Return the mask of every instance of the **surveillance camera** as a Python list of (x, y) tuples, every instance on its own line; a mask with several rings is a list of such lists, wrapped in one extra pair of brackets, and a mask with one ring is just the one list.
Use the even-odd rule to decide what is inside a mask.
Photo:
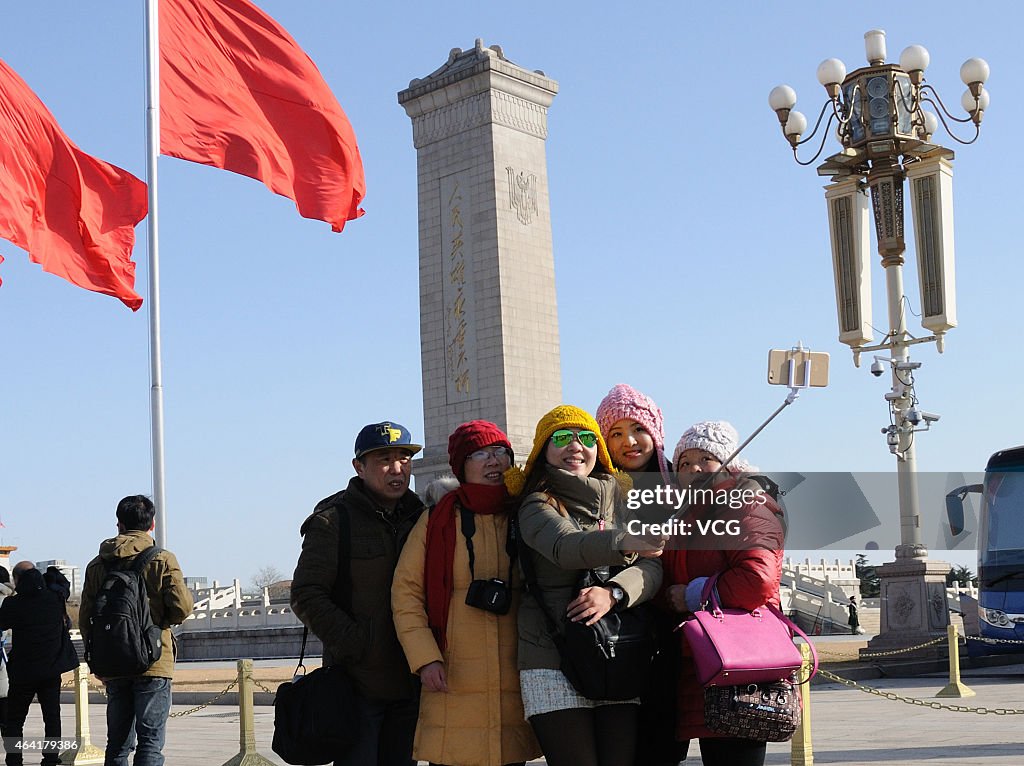
[(921, 411), (916, 408), (911, 408), (906, 412), (905, 419), (914, 426), (918, 425), (923, 420), (923, 415)]
[(908, 361), (906, 362), (902, 362), (896, 363), (895, 367), (899, 371), (911, 371), (916, 370), (921, 368), (922, 363), (917, 361), (913, 362)]
[(925, 422), (929, 423), (933, 423), (939, 420), (942, 415), (925, 411), (920, 411), (921, 416)]
[(870, 367), (870, 371), (873, 376), (877, 377), (881, 377), (885, 371), (885, 366), (880, 360), (876, 359)]

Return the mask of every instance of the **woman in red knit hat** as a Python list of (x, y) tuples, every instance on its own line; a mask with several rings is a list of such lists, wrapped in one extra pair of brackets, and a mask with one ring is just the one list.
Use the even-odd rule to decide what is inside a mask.
[(448, 766), (500, 766), (520, 764), (539, 756), (541, 751), (524, 716), (516, 661), (518, 600), (521, 588), (508, 531), (510, 505), (502, 474), (512, 465), (512, 447), (505, 433), (492, 422), (477, 420), (459, 426), (448, 440), (450, 466), (460, 485), (442, 497), (429, 514), (423, 514), (405, 546), (394, 576), (392, 600), (395, 625), (411, 669), (421, 677), (422, 686), (420, 710), (413, 753), (417, 759)]

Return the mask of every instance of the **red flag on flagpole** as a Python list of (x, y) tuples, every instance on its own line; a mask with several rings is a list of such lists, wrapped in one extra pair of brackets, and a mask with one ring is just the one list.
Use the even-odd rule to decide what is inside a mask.
[(341, 107), (309, 57), (279, 24), (247, 0), (159, 0), (160, 72), (160, 153), (221, 168), (260, 180), (274, 192), (295, 201), (300, 215), (329, 222), (335, 232), (364, 212), (358, 206), (365, 193), (365, 181), (355, 135)]
[(42, 268), (83, 288), (117, 297), (134, 311), (142, 305), (142, 299), (134, 290), (134, 264), (130, 258), (135, 239), (134, 226), (147, 215), (146, 185), (127, 171), (84, 153), (63, 133), (52, 114), (18, 75), (0, 59), (0, 235), (27, 251), (32, 261), (40, 264)]

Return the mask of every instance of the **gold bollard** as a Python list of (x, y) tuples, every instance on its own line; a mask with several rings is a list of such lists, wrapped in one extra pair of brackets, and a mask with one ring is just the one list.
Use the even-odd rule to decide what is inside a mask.
[(62, 752), (59, 760), (63, 764), (103, 764), (105, 751), (91, 744), (90, 735), (88, 691), (88, 684), (89, 670), (86, 664), (80, 663), (74, 672), (74, 686), (77, 750), (70, 750)]
[(955, 625), (949, 624), (947, 628), (949, 651), (949, 683), (934, 696), (939, 697), (950, 697), (959, 698), (975, 696), (975, 692), (961, 682), (960, 678), (959, 655), (958, 632)]
[(799, 676), (799, 691), (801, 699), (801, 724), (791, 741), (791, 766), (812, 766), (814, 762), (811, 729), (811, 701), (809, 677), (813, 667), (810, 648), (806, 643), (800, 643), (799, 648), (803, 659)]
[(240, 752), (222, 766), (275, 766), (272, 762), (256, 752), (255, 737), (253, 691), (252, 679), (253, 663), (251, 659), (238, 660), (238, 693), (240, 716)]

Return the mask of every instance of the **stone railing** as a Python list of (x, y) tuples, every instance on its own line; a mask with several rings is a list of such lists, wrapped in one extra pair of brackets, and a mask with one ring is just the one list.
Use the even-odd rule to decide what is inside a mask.
[(264, 588), (260, 598), (248, 599), (242, 597), (240, 581), (236, 579), (231, 586), (221, 587), (215, 582), (213, 588), (196, 590), (194, 610), (177, 631), (184, 632), (286, 627), (302, 625), (287, 602), (276, 603), (271, 600), (268, 589)]

